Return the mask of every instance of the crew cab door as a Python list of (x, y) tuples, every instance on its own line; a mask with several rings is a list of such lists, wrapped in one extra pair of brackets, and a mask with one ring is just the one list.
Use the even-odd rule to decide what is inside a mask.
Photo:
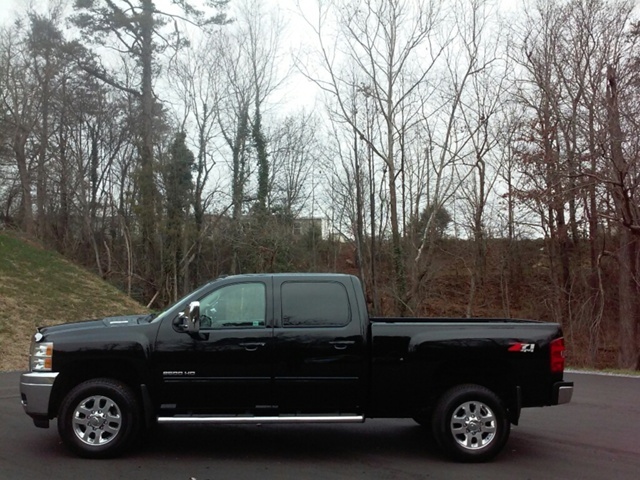
[(155, 355), (161, 381), (161, 415), (193, 413), (198, 414), (220, 414), (257, 413), (273, 404), (272, 393), (273, 336), (272, 321), (271, 278), (219, 284), (197, 299), (200, 303), (200, 332), (194, 335), (179, 331), (171, 318), (165, 319), (160, 329)]
[(274, 385), (279, 413), (358, 413), (362, 411), (364, 391), (365, 354), (364, 349), (364, 334), (357, 308), (348, 291), (351, 285), (337, 281), (295, 279), (295, 275), (290, 278), (274, 278), (276, 328), (274, 332), (275, 351), (274, 364)]

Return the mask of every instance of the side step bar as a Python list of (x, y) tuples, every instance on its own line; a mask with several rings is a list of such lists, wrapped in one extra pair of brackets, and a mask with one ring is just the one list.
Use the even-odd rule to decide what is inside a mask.
[(313, 416), (297, 416), (292, 415), (288, 416), (186, 416), (158, 417), (158, 423), (163, 424), (270, 424), (303, 423), (363, 423), (365, 419), (363, 415)]

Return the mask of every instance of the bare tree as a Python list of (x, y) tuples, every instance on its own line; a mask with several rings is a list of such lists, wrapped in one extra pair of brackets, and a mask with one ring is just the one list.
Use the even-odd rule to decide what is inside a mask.
[[(231, 194), (232, 216), (235, 223), (235, 242), (237, 247), (240, 234), (240, 220), (249, 197), (247, 187), (256, 166), (252, 165), (252, 149), (258, 150), (257, 163), (259, 192), (261, 199), (255, 198), (262, 206), (266, 206), (269, 172), (266, 146), (264, 140), (263, 114), (266, 100), (282, 82), (281, 72), (277, 71), (279, 56), (279, 35), (283, 24), (277, 13), (269, 16), (260, 0), (247, 0), (239, 9), (234, 27), (210, 40), (219, 54), (217, 65), (221, 74), (216, 104), (218, 108), (217, 119), (224, 142), (232, 155), (228, 162), (231, 172)], [(231, 269), (235, 273), (239, 268), (239, 260), (236, 248)]]
[[(573, 0), (535, 3), (529, 14), (522, 36), (519, 63), (525, 67), (524, 81), (529, 83), (517, 93), (520, 101), (530, 113), (530, 124), (525, 126), (521, 136), (530, 147), (522, 152), (523, 170), (529, 180), (528, 198), (535, 198), (542, 208), (542, 222), (548, 233), (547, 243), (552, 274), (560, 295), (556, 297), (555, 318), (567, 325), (570, 339), (578, 343), (588, 334), (589, 360), (595, 363), (608, 287), (603, 284), (602, 259), (608, 255), (604, 247), (607, 242), (617, 243), (616, 234), (611, 229), (606, 237), (603, 220), (622, 225), (618, 250), (613, 256), (618, 259), (620, 315), (617, 322), (619, 334), (619, 363), (628, 367), (638, 362), (637, 322), (627, 320), (636, 317), (637, 306), (633, 300), (637, 288), (634, 240), (625, 234), (633, 231), (634, 179), (633, 166), (637, 146), (634, 123), (625, 120), (634, 116), (635, 95), (628, 66), (632, 47), (627, 32), (632, 6), (628, 1)], [(583, 276), (580, 256), (582, 239), (581, 224), (586, 224), (589, 252), (589, 272)]]
[(3, 28), (0, 39), (1, 66), (0, 92), (3, 112), (3, 130), (10, 132), (7, 136), (14, 157), (19, 179), (21, 194), (21, 226), (28, 234), (32, 235), (36, 233), (33, 215), (32, 176), (27, 143), (37, 124), (37, 106), (38, 98), (35, 94), (37, 88), (33, 79), (29, 72), (32, 62), (26, 42), (21, 41), (27, 35), (21, 22), (9, 28)]
[(429, 86), (437, 93), (421, 110), (420, 136), (426, 145), (425, 151), (415, 157), (418, 162), (427, 165), (416, 170), (424, 175), (421, 180), (427, 187), (417, 200), (425, 203), (413, 206), (414, 212), (420, 212), (421, 230), (414, 252), (412, 283), (409, 299), (414, 302), (423, 296), (434, 274), (432, 261), (439, 234), (438, 220), (463, 185), (469, 186), (463, 194), (467, 199), (471, 209), (471, 232), (475, 242), (475, 260), (471, 270), (471, 283), (467, 313), (471, 314), (477, 285), (481, 280), (485, 258), (486, 231), (484, 225), (484, 209), (492, 190), (495, 174), (487, 164), (487, 156), (496, 144), (490, 127), (494, 122), (496, 113), (504, 99), (499, 92), (504, 89), (505, 67), (499, 60), (499, 39), (490, 35), (491, 17), (495, 16), (488, 1), (479, 0), (471, 2), (459, 2), (452, 11), (450, 47), (443, 54), (444, 67), (439, 81)]
[[(402, 315), (406, 309), (405, 255), (402, 243), (397, 193), (400, 163), (399, 158), (399, 134), (403, 129), (401, 121), (412, 122), (419, 109), (412, 101), (414, 95), (429, 73), (444, 47), (431, 44), (441, 16), (439, 2), (386, 0), (367, 0), (363, 2), (349, 2), (339, 7), (331, 3), (317, 2), (318, 11), (315, 19), (307, 18), (307, 23), (317, 37), (319, 60), (326, 75), (320, 76), (312, 72), (310, 65), (300, 65), (301, 70), (321, 88), (336, 99), (336, 113), (365, 141), (375, 156), (384, 163), (388, 187), (394, 272), (394, 293), (397, 311)], [(351, 106), (350, 95), (355, 88), (365, 97), (370, 97), (375, 103), (380, 128), (375, 130), (373, 137), (357, 120), (357, 114)], [(343, 61), (348, 62), (357, 75), (345, 75), (338, 65)], [(331, 21), (337, 22), (337, 31), (332, 33), (329, 26)], [(331, 38), (342, 37), (342, 43)]]
[(607, 116), (610, 156), (610, 164), (608, 170), (608, 179), (615, 209), (616, 221), (621, 224), (620, 243), (617, 258), (619, 266), (619, 300), (620, 304), (618, 365), (622, 368), (640, 369), (640, 321), (638, 317), (640, 310), (640, 264), (639, 260), (640, 248), (640, 208), (638, 204), (640, 172), (623, 147), (625, 137), (622, 126), (618, 70), (613, 62), (607, 69)]
[(191, 141), (196, 147), (192, 204), (195, 228), (192, 248), (185, 250), (194, 252), (184, 259), (184, 287), (186, 291), (193, 284), (199, 284), (204, 280), (202, 267), (205, 262), (202, 253), (203, 243), (208, 232), (205, 215), (211, 205), (214, 193), (219, 189), (219, 179), (214, 178), (212, 173), (216, 164), (216, 154), (218, 147), (216, 141), (220, 133), (218, 127), (217, 116), (219, 112), (218, 97), (219, 83), (222, 77), (219, 69), (211, 66), (217, 65), (219, 52), (211, 47), (209, 35), (217, 35), (215, 31), (192, 41), (192, 48), (186, 50), (180, 55), (173, 58), (169, 68), (170, 73), (168, 81), (178, 99), (178, 106), (183, 109), (179, 122), (183, 130), (195, 132)]
[(319, 154), (320, 148), (317, 129), (318, 119), (315, 115), (302, 112), (287, 117), (269, 133), (271, 175), (269, 189), (270, 195), (268, 203), (270, 210), (281, 213), (286, 218), (292, 219), (299, 216), (309, 203), (311, 178), (314, 167), (320, 163)]
[(465, 161), (470, 171), (457, 171), (466, 178), (460, 178), (461, 197), (467, 206), (463, 207), (466, 226), (474, 243), (473, 264), (470, 268), (470, 285), (467, 308), (467, 316), (472, 317), (477, 294), (485, 282), (487, 267), (487, 242), (490, 234), (486, 225), (490, 200), (495, 199), (495, 187), (499, 177), (503, 157), (500, 151), (504, 146), (499, 144), (499, 131), (502, 127), (501, 116), (508, 97), (508, 76), (509, 66), (502, 61), (503, 40), (498, 36), (491, 37), (489, 32), (490, 18), (497, 16), (486, 1), (477, 0), (468, 5), (468, 16), (457, 21), (461, 27), (468, 64), (476, 66), (470, 77), (468, 91), (463, 93), (460, 112), (465, 130), (470, 134), (469, 159)]
[[(82, 31), (87, 39), (134, 58), (138, 67), (138, 84), (134, 86), (125, 85), (116, 77), (108, 73), (106, 69), (83, 62), (79, 63), (84, 69), (114, 87), (135, 95), (140, 102), (139, 141), (140, 162), (138, 176), (140, 196), (140, 209), (141, 233), (144, 244), (146, 277), (151, 288), (157, 281), (152, 269), (158, 260), (156, 229), (157, 193), (154, 172), (154, 137), (159, 109), (155, 99), (153, 84), (157, 69), (158, 55), (170, 47), (175, 51), (185, 45), (177, 27), (172, 34), (164, 34), (162, 28), (170, 19), (180, 18), (198, 26), (224, 23), (226, 19), (223, 13), (209, 17), (186, 1), (180, 2), (184, 17), (158, 9), (152, 0), (138, 0), (137, 4), (124, 0), (76, 0), (75, 7), (78, 13), (71, 19)], [(226, 1), (209, 2), (218, 8), (225, 5)]]

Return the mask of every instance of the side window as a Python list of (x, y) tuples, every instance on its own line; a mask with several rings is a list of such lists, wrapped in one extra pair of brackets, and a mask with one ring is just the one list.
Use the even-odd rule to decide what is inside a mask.
[(350, 308), (346, 289), (342, 284), (333, 282), (287, 282), (282, 285), (281, 295), (283, 327), (339, 327), (347, 325), (350, 321)]
[(265, 285), (261, 283), (243, 283), (241, 284), (229, 285), (216, 290), (200, 300), (200, 318), (201, 328), (228, 328), (251, 327), (265, 327), (266, 304)]

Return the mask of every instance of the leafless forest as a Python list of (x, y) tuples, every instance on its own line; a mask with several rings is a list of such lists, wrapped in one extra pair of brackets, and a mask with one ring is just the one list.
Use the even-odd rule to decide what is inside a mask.
[(0, 224), (37, 239), (98, 273), (150, 307), (158, 309), (219, 274), (285, 271), (348, 271), (362, 278), (372, 312), (403, 316), (434, 314), (517, 316), (524, 314), (562, 323), (576, 364), (640, 369), (640, 27), (635, 2), (620, 0), (535, 0), (520, 2), (469, 0), (73, 0), (37, 2), (0, 23)]

